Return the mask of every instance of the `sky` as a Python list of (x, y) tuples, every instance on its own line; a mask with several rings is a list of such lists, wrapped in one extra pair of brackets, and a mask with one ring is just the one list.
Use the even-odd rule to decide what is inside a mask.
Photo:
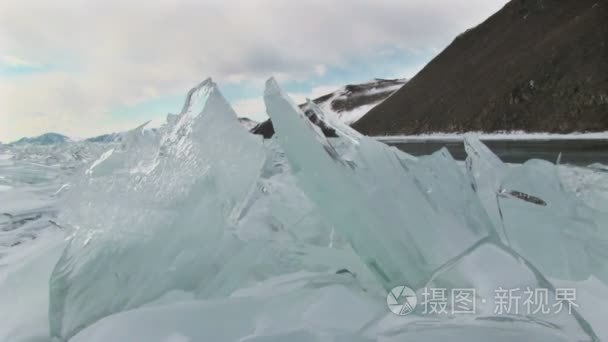
[(144, 1), (110, 0), (0, 0), (0, 141), (9, 142), (24, 136), (33, 136), (48, 132), (56, 132), (79, 138), (131, 129), (148, 120), (158, 125), (164, 121), (167, 113), (179, 113), (188, 90), (208, 77), (212, 77), (238, 114), (260, 121), (266, 118), (262, 97), (264, 81), (272, 75), (297, 102), (325, 94), (350, 83), (364, 82), (376, 78), (411, 78), (459, 34), (480, 23), (503, 6), (507, 0), (247, 0), (240, 1), (148, 0)]

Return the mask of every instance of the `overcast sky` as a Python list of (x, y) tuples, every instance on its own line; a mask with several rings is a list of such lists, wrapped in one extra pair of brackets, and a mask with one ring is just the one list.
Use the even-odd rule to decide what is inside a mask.
[(83, 1), (61, 0), (52, 1), (0, 0), (0, 141), (6, 142), (51, 131), (63, 133), (73, 137), (84, 137), (132, 128), (147, 120), (162, 121), (168, 112), (178, 113), (187, 90), (209, 76), (213, 77), (239, 114), (261, 120), (265, 117), (262, 99), (263, 80), (274, 75), (286, 90), (297, 100), (321, 95), (348, 83), (365, 81), (376, 77), (393, 78), (411, 77), (464, 30), (480, 23), (503, 6), (507, 0), (350, 0), (202, 1), (162, 0), (128, 1), (105, 0)]

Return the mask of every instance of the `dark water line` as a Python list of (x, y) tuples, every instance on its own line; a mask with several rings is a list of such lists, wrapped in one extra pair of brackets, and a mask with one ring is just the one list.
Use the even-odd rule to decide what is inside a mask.
[[(531, 159), (541, 159), (556, 163), (561, 152), (561, 163), (585, 166), (590, 164), (597, 163), (608, 165), (608, 139), (588, 139), (584, 140), (566, 139), (557, 139), (555, 140), (487, 140), (482, 142), (502, 160), (508, 163), (521, 163)], [(466, 156), (463, 141), (445, 140), (437, 140), (403, 141), (393, 140), (385, 142), (389, 145), (394, 146), (403, 151), (416, 156), (430, 154), (445, 146), (456, 160), (464, 160)]]

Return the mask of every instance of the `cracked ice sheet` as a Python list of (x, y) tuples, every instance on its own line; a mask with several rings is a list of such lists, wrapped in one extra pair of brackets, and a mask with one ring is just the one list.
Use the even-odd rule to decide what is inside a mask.
[[(7, 188), (0, 192), (0, 266), (0, 276), (11, 266), (14, 254), (22, 256), (22, 251), (33, 251), (29, 248), (30, 244), (40, 245), (38, 240), (48, 235), (48, 231), (54, 232), (59, 229), (53, 226), (49, 221), (54, 220), (58, 210), (56, 190), (61, 186), (63, 179), (68, 177), (72, 170), (44, 165), (34, 165), (28, 161), (29, 157), (25, 154), (15, 153), (19, 155), (19, 159), (12, 153), (10, 157), (0, 161), (0, 187), (5, 183)], [(29, 152), (38, 154), (40, 150), (32, 147)]]
[(573, 194), (587, 205), (597, 210), (608, 213), (608, 167), (598, 164), (593, 164), (586, 167), (581, 167), (569, 165), (559, 165), (559, 175), (565, 189)]
[(48, 324), (48, 305), (49, 301), (48, 280), (55, 264), (59, 258), (66, 244), (64, 232), (55, 228), (51, 228), (41, 232), (35, 240), (12, 248), (11, 253), (0, 259), (0, 341), (22, 342), (45, 341), (49, 339)]
[(125, 341), (140, 342), (165, 342), (178, 337), (186, 341), (343, 341), (434, 341), (446, 339), (454, 341), (487, 341), (490, 335), (493, 341), (511, 341), (524, 339), (531, 341), (572, 341), (557, 330), (537, 326), (524, 321), (503, 322), (497, 321), (480, 321), (466, 317), (455, 317), (449, 321), (412, 316), (403, 317), (387, 314), (382, 302), (365, 296), (357, 290), (348, 287), (348, 278), (344, 278), (345, 286), (328, 275), (327, 282), (317, 282), (317, 286), (311, 287), (311, 281), (319, 278), (313, 273), (299, 272), (270, 279), (250, 288), (238, 290), (229, 297), (203, 301), (190, 299), (150, 306), (108, 316), (74, 336), (69, 342)]
[[(301, 272), (283, 276), (280, 282), (270, 280), (251, 289), (244, 289), (231, 297), (202, 301), (190, 301), (142, 308), (109, 316), (84, 330), (70, 340), (70, 342), (126, 341), (135, 342), (166, 342), (170, 336), (179, 336), (188, 341), (302, 341), (373, 341), (357, 333), (368, 322), (381, 313), (386, 312), (382, 302), (368, 298), (358, 291), (335, 283), (320, 284), (316, 287), (310, 287), (310, 280), (315, 276)], [(334, 275), (334, 277), (348, 277), (348, 275)]]
[(608, 288), (606, 284), (606, 255), (602, 252), (607, 239), (606, 200), (608, 193), (603, 186), (608, 175), (602, 168), (595, 165), (583, 168), (566, 165), (556, 165), (542, 161), (531, 160), (521, 165), (505, 165), (474, 137), (469, 135), (464, 139), (469, 155), (467, 162), (469, 175), (476, 182), (478, 194), (490, 198), (500, 192), (500, 188), (521, 191), (541, 199), (545, 205), (539, 205), (513, 197), (500, 197), (498, 202), (483, 202), (490, 205), (488, 210), (498, 210), (497, 204), (501, 204), (500, 208), (503, 213), (506, 236), (513, 246), (543, 271), (556, 287), (577, 289), (579, 312), (594, 328), (602, 340), (608, 339), (608, 331), (603, 321), (608, 313), (607, 305), (601, 304), (608, 302)]
[[(467, 171), (476, 191), (483, 200), (486, 207), (496, 224), (504, 230), (501, 235), (502, 240), (532, 262), (545, 276), (558, 279), (578, 281), (587, 279), (592, 275), (608, 283), (608, 255), (604, 252), (608, 246), (608, 214), (588, 205), (589, 201), (598, 197), (585, 196), (586, 202), (578, 198), (577, 193), (569, 191), (564, 186), (560, 177), (560, 167), (548, 162), (539, 160), (530, 160), (520, 165), (509, 167), (502, 163), (489, 149), (473, 136), (467, 135), (464, 140), (468, 155), (467, 161)], [(595, 191), (584, 191), (583, 194), (595, 194)]]
[(593, 275), (608, 283), (608, 256), (605, 252), (608, 248), (608, 215), (589, 207), (565, 190), (559, 179), (555, 165), (541, 160), (530, 160), (510, 172), (502, 181), (502, 188), (508, 191), (519, 191), (543, 200), (538, 204), (509, 196), (499, 196), (499, 203), (507, 236), (513, 248), (521, 253), (541, 269), (546, 276), (566, 280), (583, 280)]
[(579, 305), (578, 310), (592, 326), (596, 332), (601, 341), (608, 341), (608, 325), (605, 324), (608, 313), (608, 286), (593, 276), (583, 281), (568, 281), (557, 279), (551, 279), (551, 281), (556, 287), (576, 289), (576, 303)]

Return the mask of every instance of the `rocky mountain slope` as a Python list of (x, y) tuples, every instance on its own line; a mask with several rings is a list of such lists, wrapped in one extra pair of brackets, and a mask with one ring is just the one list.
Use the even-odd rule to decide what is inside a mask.
[[(394, 93), (406, 83), (406, 79), (376, 79), (370, 82), (360, 84), (348, 85), (333, 92), (317, 98), (313, 100), (324, 112), (331, 112), (345, 123), (350, 125), (358, 120), (365, 115), (368, 111), (376, 106)], [(275, 132), (270, 119), (255, 127), (252, 131), (253, 133), (260, 134), (267, 138), (271, 137)], [(301, 104), (300, 107), (307, 112), (308, 117), (315, 123), (318, 123), (313, 113), (306, 109), (306, 104)], [(327, 136), (333, 134), (321, 127), (325, 132)]]
[(390, 98), (374, 108), (352, 127), (368, 135), (418, 134), (431, 132), (494, 131), (522, 130), (532, 132), (548, 132), (601, 131), (608, 130), (608, 2), (604, 0), (512, 0), (498, 12), (478, 26), (460, 35), (409, 82)]

